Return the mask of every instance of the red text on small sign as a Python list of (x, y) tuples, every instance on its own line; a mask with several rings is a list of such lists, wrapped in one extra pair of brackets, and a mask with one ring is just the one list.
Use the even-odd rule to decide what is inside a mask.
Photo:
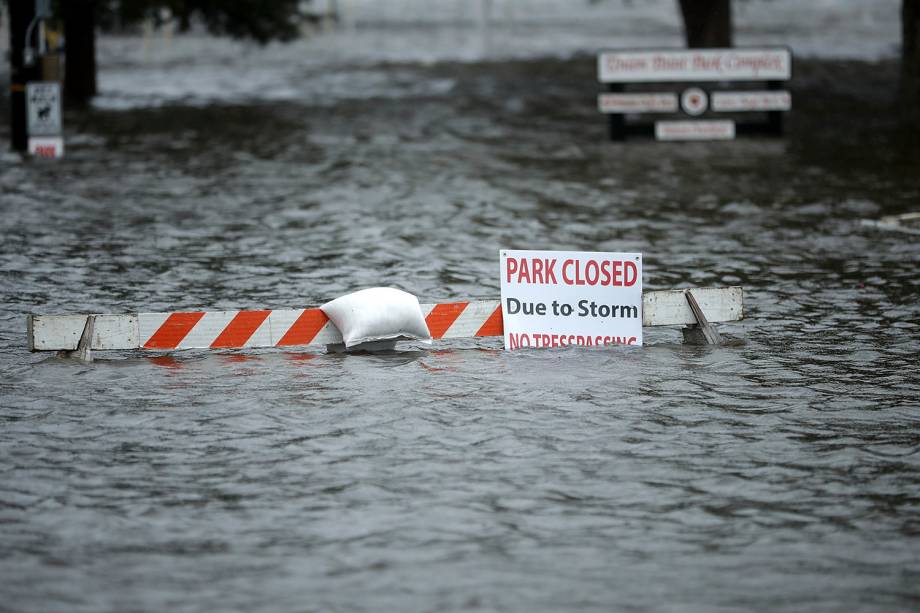
[(624, 337), (618, 336), (549, 334), (543, 333), (509, 333), (509, 350), (524, 348), (549, 348), (573, 346), (601, 347), (620, 344), (629, 345), (637, 344), (636, 336)]
[(591, 259), (583, 262), (575, 259), (566, 259), (558, 267), (559, 273), (557, 277), (557, 260), (548, 258), (517, 258), (507, 257), (505, 272), (507, 283), (538, 285), (557, 285), (560, 278), (564, 285), (575, 286), (594, 286), (631, 287), (638, 281), (638, 268), (634, 262), (627, 260), (597, 260)]

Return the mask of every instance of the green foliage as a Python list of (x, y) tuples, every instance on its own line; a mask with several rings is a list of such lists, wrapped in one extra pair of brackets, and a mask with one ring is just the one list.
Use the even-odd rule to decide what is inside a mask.
[(186, 30), (194, 23), (201, 23), (213, 34), (252, 39), (262, 44), (275, 40), (290, 40), (298, 36), (300, 20), (299, 0), (101, 0), (96, 4), (100, 23), (104, 28), (117, 24), (124, 26), (150, 19), (159, 24), (169, 19), (177, 19), (181, 29)]

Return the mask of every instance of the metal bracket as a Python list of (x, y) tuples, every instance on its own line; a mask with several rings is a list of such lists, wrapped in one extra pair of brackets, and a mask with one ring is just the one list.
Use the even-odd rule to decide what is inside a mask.
[(690, 308), (698, 324), (692, 324), (682, 329), (685, 344), (707, 344), (718, 345), (722, 343), (722, 339), (719, 333), (708, 321), (692, 293), (689, 289), (684, 292)]
[(80, 340), (75, 351), (60, 351), (59, 356), (67, 358), (72, 358), (85, 363), (90, 363), (93, 361), (92, 352), (92, 340), (94, 333), (96, 319), (96, 315), (88, 315), (86, 321)]

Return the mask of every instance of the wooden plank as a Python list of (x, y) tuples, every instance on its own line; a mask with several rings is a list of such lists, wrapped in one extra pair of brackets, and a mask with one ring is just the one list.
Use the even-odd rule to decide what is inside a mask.
[(31, 316), (30, 351), (56, 351), (61, 350), (72, 351), (76, 350), (85, 326), (87, 315), (55, 315), (51, 316)]
[(130, 314), (128, 315), (97, 315), (95, 319), (94, 332), (92, 339), (92, 349), (101, 350), (132, 348), (139, 346), (138, 331), (138, 315)]
[(86, 318), (84, 330), (82, 334), (75, 352), (65, 352), (71, 356), (82, 362), (89, 363), (93, 361), (92, 354), (92, 344), (97, 316), (91, 315)]
[[(220, 344), (219, 338), (228, 327), (241, 326), (239, 315), (246, 318), (262, 311), (200, 311), (188, 313), (148, 313), (117, 315), (96, 315), (90, 348), (94, 350), (125, 350), (134, 349), (161, 350), (208, 348)], [(314, 309), (287, 309), (272, 311), (263, 317), (261, 324), (246, 333), (250, 335), (243, 347), (314, 346), (341, 343), (341, 334), (329, 321), (314, 319), (312, 323), (304, 320), (319, 312)], [(76, 351), (90, 314), (76, 315), (34, 315), (27, 319), (30, 351)], [(496, 311), (500, 305), (499, 300), (481, 300), (464, 303), (450, 303), (443, 316), (450, 318), (440, 338), (464, 338), (501, 335), (500, 316)], [(663, 290), (643, 293), (643, 326), (654, 326), (695, 324), (696, 320), (685, 296), (685, 290)], [(735, 321), (742, 318), (742, 287), (693, 289), (693, 294), (709, 322)], [(168, 343), (156, 343), (152, 339), (170, 326), (175, 330), (175, 338), (170, 338)], [(421, 304), (422, 313), (427, 317), (439, 304)]]
[(718, 345), (722, 343), (721, 337), (717, 330), (711, 325), (695, 298), (692, 290), (685, 290), (685, 296), (697, 323), (696, 328), (699, 329), (706, 344)]
[[(684, 325), (696, 324), (697, 321), (687, 301), (684, 288), (675, 290), (653, 291), (645, 292), (643, 296), (643, 326)], [(714, 323), (740, 320), (743, 316), (743, 291), (741, 287), (729, 287), (727, 288), (693, 288), (693, 294), (709, 322)]]

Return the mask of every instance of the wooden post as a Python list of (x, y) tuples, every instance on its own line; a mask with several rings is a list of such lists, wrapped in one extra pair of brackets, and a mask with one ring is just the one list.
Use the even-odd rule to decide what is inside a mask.
[(27, 30), (34, 17), (34, 0), (9, 0), (10, 42), (10, 58), (11, 138), (12, 150), (25, 152), (28, 147), (28, 143), (25, 87), (27, 82), (37, 78), (37, 64), (26, 66), (23, 52), (26, 45), (26, 36)]
[[(784, 129), (784, 111), (770, 111), (766, 113), (767, 117), (767, 130), (768, 134), (779, 137), (783, 135)], [(784, 89), (784, 83), (781, 81), (767, 81), (767, 89), (771, 91), (778, 91)]]
[(93, 361), (92, 352), (92, 345), (94, 332), (95, 328), (96, 316), (92, 315), (87, 317), (85, 326), (76, 351), (71, 356), (82, 362), (89, 363)]
[(732, 37), (731, 0), (680, 0), (680, 6), (684, 21), (686, 42), (689, 48), (716, 48), (732, 46)]
[(68, 103), (79, 106), (86, 105), (97, 92), (95, 45), (95, 0), (68, 0), (62, 3), (66, 44), (65, 53), (65, 73), (64, 96)]
[[(609, 137), (611, 141), (625, 141), (627, 136), (626, 131), (626, 123), (625, 114), (621, 113), (608, 113), (608, 119)], [(625, 85), (617, 83), (612, 83), (608, 85), (608, 91), (612, 93), (619, 93), (625, 91)]]
[(687, 301), (694, 316), (697, 322), (695, 325), (688, 326), (683, 329), (684, 341), (689, 344), (709, 344), (718, 345), (722, 343), (722, 339), (719, 333), (708, 321), (693, 294), (691, 290), (686, 290), (685, 293)]
[(907, 122), (916, 126), (920, 126), (920, 0), (902, 0), (902, 55), (900, 91), (902, 114)]

